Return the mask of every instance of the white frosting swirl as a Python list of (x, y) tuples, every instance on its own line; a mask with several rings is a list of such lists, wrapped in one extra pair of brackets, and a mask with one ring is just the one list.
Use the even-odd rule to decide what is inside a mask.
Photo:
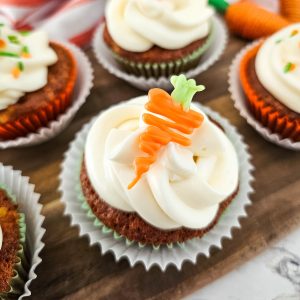
[[(47, 84), (48, 66), (54, 64), (57, 60), (57, 56), (54, 50), (49, 47), (49, 41), (46, 33), (42, 31), (37, 31), (24, 35), (7, 27), (1, 26), (0, 29), (0, 110), (4, 109), (18, 101), (25, 93), (35, 91), (41, 88)], [(13, 72), (16, 68), (19, 69), (19, 75), (15, 77)], [(5, 53), (12, 54), (15, 56), (13, 57), (5, 55)]]
[[(128, 190), (128, 185), (135, 177), (133, 162), (134, 158), (141, 155), (138, 145), (138, 137), (146, 126), (141, 117), (144, 111), (144, 105), (147, 101), (147, 97), (143, 96), (111, 108), (101, 114), (92, 127), (88, 135), (85, 151), (85, 161), (89, 178), (96, 192), (111, 206), (127, 212), (136, 212), (146, 221), (156, 227), (163, 229), (175, 229), (183, 226), (189, 228), (199, 229), (207, 226), (215, 217), (221, 202), (234, 192), (238, 184), (238, 162), (235, 149), (223, 131), (205, 116), (202, 124), (190, 137), (193, 144), (189, 147), (183, 147), (174, 143), (170, 143), (160, 151), (158, 158), (149, 170), (133, 188)], [(197, 107), (191, 106), (195, 110), (200, 111)]]
[(182, 48), (199, 39), (203, 38), (208, 35), (210, 28), (210, 20), (214, 12), (212, 8), (207, 5), (207, 0), (110, 0), (107, 6), (106, 13), (106, 19), (109, 32), (115, 42), (122, 48), (128, 51), (139, 52), (147, 51), (155, 45), (169, 50)]
[(259, 50), (256, 59), (255, 65), (257, 76), (262, 84), (272, 95), (286, 106), (295, 112), (300, 113), (300, 34), (300, 22), (287, 27), (273, 35), (265, 41)]

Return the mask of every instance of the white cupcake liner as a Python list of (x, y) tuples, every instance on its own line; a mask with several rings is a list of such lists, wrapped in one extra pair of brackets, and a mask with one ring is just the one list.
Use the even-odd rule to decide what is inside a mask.
[(237, 54), (232, 63), (230, 67), (228, 80), (229, 84), (229, 91), (234, 102), (235, 108), (239, 111), (240, 115), (246, 119), (247, 123), (253, 127), (263, 138), (279, 146), (292, 150), (300, 151), (300, 142), (294, 142), (290, 139), (287, 138), (283, 139), (279, 134), (273, 133), (266, 127), (263, 126), (260, 122), (256, 120), (247, 104), (247, 99), (242, 87), (240, 80), (239, 71), (240, 64), (243, 56), (252, 48), (258, 45), (261, 41), (256, 41), (245, 47)]
[(10, 166), (5, 166), (0, 162), (0, 183), (5, 186), (12, 195), (15, 196), (18, 206), (19, 211), (25, 215), (26, 231), (26, 251), (29, 255), (29, 259), (30, 267), (27, 280), (24, 287), (24, 293), (17, 299), (22, 299), (32, 294), (29, 288), (31, 283), (37, 276), (35, 270), (42, 260), (39, 255), (44, 246), (42, 239), (46, 230), (41, 226), (45, 218), (41, 214), (42, 205), (38, 203), (40, 195), (34, 192), (34, 185), (29, 183), (29, 178), (21, 175), (21, 171), (16, 171)]
[[(124, 238), (116, 239), (113, 234), (103, 233), (98, 227), (93, 224), (93, 219), (88, 216), (80, 201), (76, 186), (80, 185), (79, 172), (84, 150), (86, 138), (89, 130), (95, 118), (83, 127), (81, 131), (77, 133), (75, 140), (71, 143), (69, 149), (65, 154), (65, 158), (62, 165), (62, 170), (60, 176), (60, 190), (63, 194), (61, 199), (65, 206), (65, 215), (71, 216), (71, 225), (79, 227), (80, 236), (88, 235), (90, 245), (96, 244), (100, 246), (103, 254), (109, 251), (113, 253), (117, 262), (123, 258), (127, 259), (132, 267), (138, 263), (142, 263), (147, 270), (156, 265), (164, 272), (168, 266), (173, 265), (179, 270), (181, 269), (183, 262), (188, 261), (195, 263), (199, 254), (210, 256), (210, 249), (213, 245), (222, 249), (222, 238), (231, 238), (231, 231), (233, 227), (240, 227), (239, 219), (247, 215), (245, 206), (252, 204), (249, 196), (253, 191), (251, 184), (253, 180), (252, 172), (254, 169), (250, 161), (251, 157), (248, 151), (248, 146), (243, 142), (243, 138), (229, 122), (217, 113), (208, 108), (199, 105), (202, 110), (209, 116), (220, 124), (223, 128), (236, 149), (240, 165), (239, 176), (240, 180), (238, 194), (218, 222), (218, 224), (203, 237), (193, 239), (184, 243), (183, 247), (175, 243), (171, 249), (166, 245), (161, 246), (159, 249), (155, 249), (151, 246), (140, 247), (135, 243), (127, 245)], [(78, 175), (74, 176), (74, 170), (78, 170)]]
[(58, 43), (70, 50), (74, 56), (77, 63), (78, 72), (76, 81), (72, 97), (72, 103), (65, 113), (60, 115), (57, 120), (51, 121), (47, 127), (41, 127), (38, 131), (34, 133), (30, 133), (26, 136), (17, 138), (13, 140), (0, 140), (0, 149), (3, 149), (17, 147), (23, 147), (35, 145), (42, 143), (56, 136), (64, 130), (69, 124), (74, 117), (76, 113), (83, 104), (90, 93), (93, 83), (93, 72), (90, 61), (84, 53), (76, 46), (72, 44), (65, 42), (60, 42)]
[[(142, 90), (147, 91), (153, 87), (159, 87), (169, 91), (172, 87), (169, 78), (165, 77), (158, 78), (160, 79), (139, 77), (134, 75), (131, 75), (122, 70), (114, 58), (110, 50), (105, 43), (103, 39), (103, 35), (104, 23), (96, 30), (93, 41), (93, 47), (94, 53), (98, 61), (108, 72)], [(213, 22), (215, 31), (213, 40), (210, 46), (202, 56), (201, 60), (197, 67), (184, 73), (188, 78), (192, 78), (205, 71), (217, 61), (223, 53), (228, 40), (228, 33), (223, 21), (219, 17), (213, 16)]]

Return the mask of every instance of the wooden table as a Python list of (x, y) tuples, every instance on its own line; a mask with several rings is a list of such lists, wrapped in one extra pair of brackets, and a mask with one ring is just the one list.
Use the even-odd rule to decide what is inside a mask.
[(254, 185), (256, 192), (252, 197), (253, 205), (247, 209), (248, 218), (242, 220), (242, 230), (233, 229), (233, 240), (223, 240), (223, 250), (213, 249), (211, 259), (200, 256), (196, 265), (187, 262), (180, 273), (173, 266), (163, 273), (156, 267), (147, 272), (141, 264), (131, 269), (126, 259), (116, 263), (112, 254), (102, 256), (98, 247), (90, 247), (87, 238), (78, 238), (78, 228), (71, 228), (69, 218), (63, 216), (63, 206), (60, 200), (60, 194), (57, 190), (59, 182), (58, 177), (63, 156), (76, 132), (97, 113), (115, 103), (143, 94), (143, 93), (109, 74), (96, 62), (91, 50), (87, 51), (95, 70), (95, 85), (90, 96), (71, 124), (64, 132), (54, 139), (41, 145), (22, 149), (11, 149), (0, 152), (1, 162), (23, 171), (24, 175), (30, 176), (30, 181), (36, 185), (36, 191), (41, 194), (41, 202), (44, 206), (43, 213), (46, 217), (44, 226), (47, 230), (44, 239), (46, 245), (41, 254), (43, 261), (37, 270), (38, 277), (32, 284), (32, 299), (126, 299), (178, 299), (209, 283), (257, 254), (300, 224), (300, 154), (279, 147), (267, 142), (250, 127), (234, 108), (228, 92), (227, 79), (228, 68), (234, 56), (245, 43), (232, 37), (226, 51), (220, 61), (209, 70), (197, 78), (198, 83), (204, 83), (208, 89), (197, 97), (201, 102), (216, 110), (231, 121), (245, 137), (246, 141), (250, 146), (250, 151), (253, 156), (253, 163), (256, 167), (255, 175), (256, 181)]

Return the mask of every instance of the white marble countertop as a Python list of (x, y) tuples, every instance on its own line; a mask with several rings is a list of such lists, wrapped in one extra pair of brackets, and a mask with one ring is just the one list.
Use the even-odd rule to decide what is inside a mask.
[(253, 259), (231, 272), (186, 298), (186, 300), (300, 300), (300, 229), (298, 229), (272, 247)]

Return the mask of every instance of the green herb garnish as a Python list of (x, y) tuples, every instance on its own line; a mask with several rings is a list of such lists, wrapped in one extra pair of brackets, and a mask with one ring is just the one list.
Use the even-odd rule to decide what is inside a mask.
[(28, 46), (24, 45), (26, 46), (23, 46), (22, 51), (22, 53), (29, 54), (30, 52)]
[(14, 44), (20, 44), (20, 42), (17, 36), (13, 35), (10, 35), (7, 37), (10, 42)]
[(288, 63), (284, 66), (284, 73), (287, 73), (294, 70), (296, 66), (296, 65), (290, 62)]
[(0, 51), (0, 56), (9, 57), (14, 57), (18, 58), (21, 57), (17, 54), (12, 52), (8, 52)]
[(24, 36), (25, 36), (29, 35), (31, 31), (26, 30), (28, 31), (25, 30), (23, 31), (19, 31), (20, 34)]
[(18, 62), (18, 67), (20, 71), (24, 71), (24, 66), (23, 62), (19, 61), (21, 62)]

